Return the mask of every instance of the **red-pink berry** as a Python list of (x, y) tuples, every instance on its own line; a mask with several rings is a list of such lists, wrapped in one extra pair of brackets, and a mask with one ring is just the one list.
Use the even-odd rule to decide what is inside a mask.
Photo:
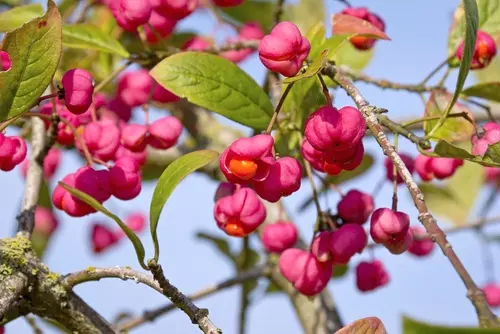
[(494, 307), (499, 307), (500, 305), (500, 284), (494, 283), (489, 283), (482, 287), (482, 289), (485, 295), (486, 300), (489, 306)]
[(303, 63), (309, 54), (311, 46), (309, 41), (303, 36), (297, 26), (291, 22), (285, 21), (275, 26), (269, 35), (264, 36), (260, 42), (258, 49), (260, 59), (264, 66), (273, 71), (288, 77), (296, 75), (301, 68)]
[(331, 237), (329, 248), (331, 255), (334, 264), (344, 264), (348, 263), (352, 256), (353, 256), (357, 253), (361, 253), (366, 246), (368, 240), (366, 232), (360, 224), (343, 224), (338, 230), (334, 231)]
[(35, 219), (34, 231), (42, 234), (43, 235), (48, 236), (52, 235), (57, 228), (59, 224), (57, 219), (53, 213), (51, 209), (45, 207), (37, 206), (35, 212), (35, 216), (34, 221)]
[(117, 243), (119, 239), (111, 229), (106, 226), (102, 224), (97, 223), (93, 223), (91, 227), (91, 240), (92, 248), (93, 252), (97, 254), (101, 253)]
[(110, 170), (110, 186), (112, 194), (117, 198), (123, 200), (130, 200), (138, 196), (142, 188), (142, 179), (139, 165), (136, 160), (130, 157), (121, 157), (115, 161), (114, 165)]
[(223, 197), (216, 201), (214, 208), (214, 217), (217, 223), (217, 226), (227, 234), (236, 237), (243, 237), (248, 235), (257, 229), (264, 221), (266, 217), (266, 208), (255, 192), (255, 191), (249, 188), (242, 188), (231, 195)]
[(124, 220), (127, 226), (134, 232), (139, 233), (143, 231), (146, 225), (146, 217), (144, 213), (142, 212), (136, 212), (129, 214)]
[(115, 160), (119, 159), (123, 157), (128, 157), (134, 159), (139, 166), (141, 166), (145, 164), (147, 160), (147, 151), (145, 150), (137, 152), (132, 151), (126, 148), (122, 145), (120, 145), (117, 150), (115, 154)]
[(317, 150), (308, 142), (307, 138), (304, 138), (304, 139), (301, 145), (301, 153), (304, 159), (310, 163), (312, 168), (316, 170), (321, 172), (325, 172), (324, 168), (325, 164), (324, 158), (322, 152)]
[(482, 134), (479, 138), (476, 134), (471, 137), (472, 147), (471, 153), (475, 155), (484, 156), (490, 145), (493, 145), (500, 142), (500, 126), (494, 122), (488, 122), (484, 125)]
[[(77, 198), (73, 196), (66, 190), (59, 185), (57, 185), (52, 194), (52, 201), (55, 207), (65, 212), (69, 215), (73, 217), (82, 217), (96, 211), (91, 207)], [(62, 182), (72, 187), (75, 187), (75, 173), (70, 173), (63, 178)]]
[(287, 249), (292, 247), (296, 244), (298, 236), (297, 228), (293, 223), (284, 221), (278, 221), (273, 224), (269, 224), (264, 227), (261, 238), (264, 248), (269, 252), (280, 253)]
[(91, 74), (87, 70), (77, 68), (67, 71), (63, 76), (61, 82), (64, 89), (64, 101), (67, 109), (71, 112), (78, 115), (85, 113), (88, 110), (92, 103), (92, 98), (94, 90), (93, 82), (94, 80)]
[(339, 202), (337, 208), (338, 214), (345, 222), (362, 224), (366, 222), (368, 218), (374, 209), (374, 204), (373, 197), (369, 194), (356, 190), (350, 190)]
[[(83, 131), (82, 138), (91, 154), (96, 157), (104, 161), (112, 160), (115, 156), (117, 150), (120, 144), (120, 130), (115, 122), (102, 121), (92, 122), (84, 126)], [(77, 148), (82, 149), (78, 141), (76, 144)]]
[(377, 243), (385, 244), (392, 241), (396, 242), (403, 240), (409, 228), (409, 216), (403, 212), (393, 211), (387, 208), (379, 208), (373, 212), (370, 225), (370, 233), (373, 240)]
[(187, 41), (185, 43), (182, 47), (183, 50), (190, 51), (188, 50), (195, 51), (203, 51), (211, 47), (211, 43), (205, 38), (197, 36), (193, 37)]
[(170, 91), (164, 88), (161, 85), (157, 84), (156, 85), (153, 92), (152, 99), (153, 101), (161, 103), (170, 103), (177, 102), (181, 98)]
[(118, 91), (117, 96), (127, 105), (131, 107), (135, 107), (147, 103), (154, 83), (153, 78), (150, 76), (148, 71), (144, 69), (139, 70), (127, 72), (120, 77), (118, 81)]
[(279, 260), (279, 269), (283, 276), (302, 294), (308, 296), (313, 296), (321, 292), (327, 285), (332, 275), (333, 267), (330, 262), (320, 262), (309, 252), (295, 248), (290, 248), (281, 253)]
[(215, 5), (219, 7), (232, 7), (237, 6), (243, 3), (244, 0), (212, 0)]
[(434, 176), (433, 171), (431, 166), (431, 162), (432, 158), (421, 154), (419, 154), (415, 160), (415, 170), (420, 177), (423, 181), (430, 181), (432, 180)]
[(88, 194), (101, 203), (105, 202), (107, 200), (111, 197), (110, 180), (110, 173), (107, 169), (99, 170), (95, 170), (91, 167), (87, 166), (78, 169), (74, 174), (75, 176), (74, 183), (74, 187)]
[(147, 23), (150, 17), (152, 10), (149, 0), (113, 0), (110, 4), (111, 11), (119, 26), (125, 30), (131, 32), (135, 32), (139, 26), (143, 25)]
[(440, 180), (450, 177), (454, 174), (457, 168), (463, 165), (464, 161), (460, 159), (448, 158), (438, 157), (436, 158), (432, 158), (430, 164), (432, 170), (435, 177)]
[(221, 154), (220, 161), (220, 168), (228, 181), (232, 183), (247, 184), (257, 181), (264, 181), (270, 173), (271, 165), (275, 164), (275, 160), (272, 153), (272, 149), (274, 144), (274, 140), (272, 136), (265, 134), (260, 134), (249, 138), (240, 138), (235, 141)]
[(228, 182), (221, 182), (218, 187), (215, 193), (214, 198), (214, 202), (215, 202), (224, 197), (228, 196), (233, 195), (236, 190), (237, 186), (233, 184)]
[(174, 19), (158, 14), (157, 12), (153, 10), (149, 19), (146, 25), (144, 25), (144, 31), (146, 36), (146, 40), (151, 43), (155, 44), (159, 42), (158, 36), (164, 39), (168, 37), (173, 32), (178, 21)]
[(168, 149), (176, 144), (181, 134), (183, 129), (182, 124), (176, 117), (172, 116), (168, 116), (159, 119), (153, 122), (149, 127), (149, 135), (148, 139), (147, 144), (155, 148), (160, 149)]
[(414, 238), (412, 229), (407, 229), (405, 235), (400, 239), (391, 239), (387, 242), (383, 244), (392, 254), (397, 255), (401, 254), (408, 250), (411, 246), (413, 242)]
[(363, 261), (358, 264), (356, 268), (356, 283), (357, 287), (361, 292), (365, 292), (374, 290), (385, 285), (389, 282), (389, 276), (385, 269), (384, 265), (379, 260), (375, 260), (370, 262)]
[(7, 137), (5, 136), (0, 144), (0, 170), (5, 171), (10, 171), (15, 168), (18, 164), (22, 163), (26, 157), (27, 153), (27, 147), (25, 142), (23, 138), (16, 136)]
[(411, 245), (408, 250), (408, 252), (416, 256), (421, 257), (427, 256), (431, 253), (434, 248), (434, 243), (428, 236), (424, 228), (419, 226), (416, 227), (412, 226), (411, 228), (413, 231), (414, 236), (413, 241)]
[(357, 143), (348, 147), (346, 151), (338, 151), (332, 150), (327, 152), (323, 152), (323, 156), (325, 161), (324, 170), (329, 174), (334, 175), (339, 174), (332, 169), (337, 166), (337, 169), (351, 171), (357, 168), (362, 163), (364, 155), (364, 146), (362, 141)]
[[(368, 22), (383, 32), (385, 31), (385, 24), (383, 20), (377, 15), (371, 12), (365, 7), (351, 7), (344, 9), (341, 13), (359, 18)], [(370, 38), (366, 36), (355, 36), (350, 38), (351, 43), (356, 49), (361, 50), (368, 50), (372, 48), (376, 41), (376, 39)]]
[(122, 127), (121, 132), (121, 144), (127, 149), (136, 152), (141, 152), (145, 150), (147, 142), (146, 143), (146, 138), (148, 134), (148, 129), (145, 125), (139, 124), (127, 124)]
[[(470, 68), (472, 70), (480, 69), (488, 66), (491, 61), (495, 56), (497, 52), (497, 49), (495, 41), (492, 36), (487, 33), (483, 31), (478, 30), (474, 52)], [(464, 42), (462, 41), (458, 47), (456, 53), (456, 57), (460, 60), (462, 59), (464, 48)]]
[(150, 0), (153, 7), (159, 14), (178, 20), (182, 19), (188, 16), (195, 11), (198, 5), (199, 0)]
[[(399, 155), (401, 159), (407, 168), (411, 175), (412, 174), (413, 174), (415, 167), (415, 163), (414, 159), (410, 156), (404, 153), (399, 153)], [(393, 167), (394, 169), (393, 164), (389, 157), (386, 157), (384, 161), (384, 165), (386, 170), (386, 176), (389, 181), (393, 182), (394, 180)], [(395, 172), (397, 173), (397, 183), (400, 184), (404, 183), (404, 181), (399, 172)]]
[(12, 64), (11, 61), (9, 54), (7, 52), (0, 50), (0, 71), (8, 71), (11, 67)]
[(319, 262), (328, 262), (332, 260), (331, 248), (333, 233), (335, 232), (329, 231), (320, 231), (315, 237), (311, 245), (311, 252)]
[(300, 163), (295, 158), (289, 157), (284, 157), (277, 159), (275, 163), (271, 165), (268, 176), (262, 181), (255, 182), (253, 185), (255, 190), (259, 195), (259, 196), (268, 201), (273, 203), (279, 201), (282, 197), (286, 197), (299, 190), (301, 183), (302, 169)]
[[(109, 111), (105, 115), (112, 116), (116, 120), (122, 120), (127, 122), (131, 119), (132, 113), (132, 107), (120, 98), (120, 96), (116, 96), (116, 97), (110, 100), (105, 108)], [(141, 102), (144, 96), (143, 94), (139, 94)], [(101, 111), (101, 120), (104, 115)]]

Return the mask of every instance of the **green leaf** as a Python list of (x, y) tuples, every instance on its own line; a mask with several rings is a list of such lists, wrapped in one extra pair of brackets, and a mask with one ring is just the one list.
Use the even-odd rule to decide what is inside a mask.
[[(451, 142), (460, 142), (469, 139), (475, 132), (475, 125), (470, 122), (464, 117), (454, 117), (450, 118), (447, 118), (441, 126), (434, 133), (432, 137), (434, 139), (442, 139)], [(443, 91), (433, 91), (430, 96), (427, 102), (424, 117), (443, 116), (445, 108), (450, 104), (453, 98), (450, 93)], [(451, 113), (466, 113), (471, 120), (473, 115), (467, 106), (457, 102), (451, 110)], [(438, 119), (434, 120), (428, 120), (423, 123), (425, 135), (429, 134), (439, 121)]]
[[(486, 0), (476, 0), (478, 10), (479, 24), (479, 29), (493, 36), (494, 38), (500, 36), (500, 4), (498, 1)], [(458, 46), (463, 39), (465, 28), (465, 20), (464, 22), (465, 11), (462, 2), (456, 10), (455, 10), (448, 40), (448, 55), (454, 55)]]
[(211, 242), (219, 251), (220, 253), (224, 255), (230, 259), (234, 262), (234, 256), (231, 251), (229, 243), (227, 240), (217, 237), (207, 233), (201, 232), (200, 232), (196, 234), (197, 238)]
[(471, 162), (465, 161), (463, 166), (459, 167), (451, 178), (449, 178), (443, 186), (437, 186), (432, 184), (424, 183), (421, 189), (424, 194), (426, 202), (431, 210), (440, 216), (449, 218), (457, 227), (466, 224), (468, 221), (469, 214), (474, 205), (479, 193), (483, 186), (484, 182), (484, 176), (483, 167), (477, 164)]
[(351, 43), (342, 43), (338, 48), (336, 52), (329, 60), (333, 60), (336, 64), (348, 66), (350, 68), (355, 71), (360, 71), (364, 69), (370, 62), (373, 57), (374, 53), (374, 48), (364, 51), (357, 50)]
[(213, 111), (234, 121), (258, 130), (264, 130), (270, 121), (273, 111), (273, 107), (269, 98), (259, 85), (245, 72), (234, 63), (224, 58), (211, 54), (200, 52), (182, 52), (168, 57), (155, 66), (150, 72), (154, 79), (165, 88), (179, 96), (187, 98), (191, 102), (205, 108)]
[(269, 280), (267, 287), (265, 291), (266, 295), (267, 294), (281, 293), (284, 292), (280, 287), (276, 285), (273, 281)]
[(11, 31), (17, 29), (27, 22), (35, 18), (42, 16), (44, 12), (43, 7), (39, 4), (30, 4), (28, 5), (18, 6), (6, 11), (0, 13), (0, 32), (6, 32)]
[(129, 54), (121, 44), (121, 43), (111, 36), (107, 34), (97, 27), (89, 24), (74, 24), (72, 25), (64, 25), (62, 31), (62, 41), (64, 46), (73, 48), (84, 49), (90, 49), (113, 54), (128, 58)]
[(477, 5), (475, 0), (463, 0), (463, 3), (465, 11), (465, 44), (461, 61), (455, 90), (453, 96), (438, 122), (428, 134), (429, 136), (433, 136), (444, 123), (447, 116), (453, 108), (459, 97), (463, 88), (466, 79), (469, 72), (474, 52), (476, 40), (479, 21)]
[(307, 67), (306, 71), (293, 77), (288, 78), (284, 80), (283, 79), (283, 83), (290, 83), (298, 81), (303, 79), (312, 77), (314, 76), (322, 70), (326, 65), (328, 60), (327, 56), (328, 56), (329, 51), (328, 49), (321, 52), (321, 53), (311, 64), (311, 65)]
[(322, 47), (326, 39), (325, 36), (326, 30), (325, 32), (325, 27), (323, 22), (318, 22), (317, 24), (311, 27), (305, 35), (305, 37), (310, 41), (311, 47), (308, 58), (312, 59), (316, 59), (322, 51)]
[(490, 159), (495, 162), (500, 163), (500, 142), (493, 145), (489, 145), (487, 150), (484, 156), (484, 158)]
[(331, 37), (327, 39), (321, 47), (321, 49), (328, 49), (329, 51), (327, 57), (330, 60), (335, 60), (334, 56), (341, 47), (348, 42), (350, 37), (355, 36), (351, 34), (345, 34), (343, 35), (336, 35)]
[(471, 154), (465, 150), (459, 147), (453, 145), (444, 140), (440, 140), (437, 144), (434, 149), (434, 153), (441, 157), (458, 158), (477, 163), (484, 166), (495, 167), (500, 167), (500, 161), (494, 160), (490, 157), (485, 155), (482, 159), (480, 156), (475, 156)]
[(145, 250), (143, 245), (141, 241), (138, 237), (120, 218), (109, 211), (105, 208), (95, 199), (89, 195), (62, 182), (59, 182), (59, 185), (69, 192), (73, 196), (84, 202), (96, 210), (102, 213), (115, 221), (126, 235), (133, 245), (135, 249), (138, 261), (142, 268), (148, 270), (148, 267), (144, 264), (145, 254)]
[(302, 33), (305, 34), (312, 27), (320, 22), (324, 22), (326, 17), (326, 12), (325, 8), (324, 1), (312, 0), (299, 0), (296, 4), (290, 5), (285, 6), (283, 16), (283, 20), (291, 21), (297, 25)]
[(500, 82), (483, 82), (469, 87), (462, 92), (463, 95), (470, 97), (475, 97), (484, 99), (496, 102), (500, 102)]
[(35, 103), (50, 83), (58, 65), (61, 53), (61, 18), (54, 2), (49, 0), (48, 12), (42, 17), (31, 21), (20, 28), (6, 34), (1, 48), (10, 55), (12, 66), (9, 71), (0, 72), (0, 122), (7, 120), (28, 111)]
[(488, 66), (482, 69), (474, 70), (473, 73), (475, 77), (480, 83), (495, 82), (499, 82), (500, 80), (500, 57), (494, 57)]
[(347, 264), (337, 264), (333, 266), (333, 272), (332, 277), (333, 279), (337, 279), (341, 278), (345, 276), (349, 270), (349, 265)]
[(228, 16), (237, 22), (246, 23), (253, 21), (259, 22), (264, 29), (268, 31), (272, 28), (273, 24), (273, 12), (275, 5), (273, 2), (266, 1), (250, 0), (245, 0), (241, 5), (230, 7), (226, 7), (221, 9), (224, 15)]
[[(327, 184), (332, 184), (339, 185), (343, 183), (353, 179), (363, 174), (371, 168), (374, 162), (374, 158), (370, 155), (366, 154), (365, 155), (360, 166), (352, 171), (348, 171), (344, 170), (340, 174), (333, 176), (327, 176), (325, 180)], [(313, 197), (311, 196), (299, 205), (298, 212), (302, 212), (314, 203)], [(323, 185), (318, 191), (319, 195), (326, 193), (330, 188)]]
[(438, 325), (434, 325), (423, 322), (420, 322), (409, 317), (403, 316), (402, 320), (403, 326), (402, 334), (423, 334), (421, 333), (429, 334), (500, 334), (500, 329), (496, 328), (488, 328), (466, 327), (447, 327)]
[(159, 218), (164, 206), (177, 185), (188, 175), (215, 160), (219, 155), (217, 152), (209, 150), (199, 150), (187, 154), (180, 157), (171, 163), (164, 171), (159, 179), (154, 191), (150, 206), (150, 228), (152, 237), (155, 247), (155, 260), (158, 261), (159, 257), (159, 246), (157, 233), (157, 229)]

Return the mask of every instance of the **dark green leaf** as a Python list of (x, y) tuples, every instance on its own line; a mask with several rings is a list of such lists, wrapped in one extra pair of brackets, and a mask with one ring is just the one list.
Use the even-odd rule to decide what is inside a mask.
[(234, 63), (224, 58), (211, 54), (200, 52), (182, 52), (166, 58), (154, 67), (150, 72), (154, 79), (165, 88), (179, 96), (187, 98), (189, 101), (202, 107), (213, 111), (241, 124), (263, 131), (267, 126), (273, 112), (273, 107), (267, 95), (257, 83), (245, 72)]
[(74, 196), (87, 204), (96, 210), (102, 213), (115, 221), (126, 235), (133, 245), (135, 249), (139, 264), (141, 265), (141, 267), (147, 270), (147, 267), (144, 262), (145, 256), (145, 250), (143, 245), (141, 241), (135, 233), (117, 216), (112, 213), (102, 206), (99, 202), (89, 195), (62, 182), (59, 182), (59, 185), (65, 189)]
[(482, 159), (480, 156), (475, 156), (471, 154), (465, 150), (459, 147), (453, 145), (441, 139), (437, 144), (433, 152), (442, 157), (457, 158), (463, 159), (469, 161), (475, 162), (479, 164), (484, 166), (495, 167), (500, 167), (500, 161), (496, 161), (489, 157), (485, 155)]
[(298, 81), (302, 79), (309, 78), (314, 76), (322, 70), (326, 65), (328, 60), (327, 57), (329, 52), (328, 48), (327, 50), (322, 51), (318, 57), (312, 62), (310, 66), (307, 67), (306, 71), (293, 77), (288, 78), (284, 80), (283, 79), (283, 83), (290, 83)]
[(157, 232), (157, 228), (160, 216), (164, 206), (172, 193), (180, 182), (188, 175), (213, 161), (218, 157), (218, 153), (210, 150), (199, 150), (184, 155), (172, 162), (164, 171), (159, 179), (154, 191), (150, 206), (150, 228), (152, 237), (155, 247), (155, 260), (158, 261), (159, 253), (159, 246)]
[[(343, 171), (339, 174), (334, 176), (327, 176), (325, 180), (328, 184), (340, 185), (340, 184), (353, 179), (363, 174), (373, 166), (374, 160), (371, 155), (365, 154), (362, 162), (359, 167), (352, 171)], [(298, 212), (302, 212), (310, 206), (314, 202), (312, 196), (311, 196), (303, 202), (299, 207)], [(322, 185), (318, 192), (320, 195), (328, 191), (329, 187)]]
[(291, 4), (286, 6), (283, 15), (283, 20), (291, 21), (297, 25), (303, 34), (305, 34), (312, 27), (320, 22), (324, 22), (326, 15), (324, 1), (312, 0), (299, 0), (298, 2), (292, 5)]
[[(498, 1), (486, 0), (476, 0), (478, 10), (479, 22), (479, 30), (486, 32), (495, 37), (500, 36), (500, 4)], [(448, 40), (448, 55), (454, 55), (458, 46), (463, 39), (465, 28), (465, 23), (464, 19), (465, 13), (464, 7), (461, 1), (453, 16), (453, 19)]]
[(477, 5), (475, 0), (463, 0), (463, 3), (465, 11), (465, 44), (461, 61), (455, 90), (453, 96), (438, 122), (428, 134), (432, 137), (444, 123), (447, 116), (453, 108), (459, 97), (463, 88), (466, 79), (469, 72), (474, 52), (476, 40), (479, 21)]
[(475, 97), (484, 99), (496, 102), (500, 102), (500, 82), (483, 82), (469, 87), (462, 92), (463, 95), (470, 97)]
[(44, 12), (42, 6), (39, 4), (27, 4), (29, 5), (18, 6), (6, 11), (0, 13), (0, 32), (6, 32), (11, 31), (17, 29), (29, 21), (35, 18), (42, 16)]
[(284, 292), (280, 287), (276, 285), (273, 281), (269, 280), (267, 287), (265, 291), (266, 295), (267, 294), (281, 293)]
[(496, 328), (487, 328), (465, 327), (448, 327), (430, 324), (418, 321), (405, 316), (404, 315), (402, 320), (403, 326), (402, 334), (454, 334), (500, 334), (500, 329)]
[(311, 47), (308, 58), (311, 59), (316, 59), (322, 51), (322, 47), (326, 39), (325, 36), (326, 30), (325, 32), (325, 27), (323, 22), (318, 22), (317, 24), (311, 27), (305, 35), (306, 38), (310, 41)]
[(48, 12), (42, 17), (31, 21), (20, 28), (6, 34), (1, 48), (8, 53), (13, 64), (9, 71), (0, 72), (0, 122), (17, 116), (29, 110), (45, 90), (52, 79), (58, 65), (61, 53), (61, 18), (54, 2), (49, 0)]
[[(434, 139), (442, 139), (451, 142), (461, 142), (470, 138), (475, 132), (475, 125), (470, 122), (465, 117), (454, 117), (450, 118), (447, 118), (441, 126), (434, 133), (432, 137)], [(433, 91), (427, 102), (425, 112), (425, 117), (438, 116), (442, 116), (446, 108), (451, 102), (453, 98), (450, 93), (443, 91)], [(451, 113), (466, 113), (471, 120), (473, 115), (467, 106), (458, 102), (451, 108)], [(434, 120), (428, 120), (423, 123), (425, 134), (429, 134), (439, 121), (438, 119)]]
[(231, 251), (230, 246), (227, 240), (202, 232), (200, 232), (196, 234), (197, 238), (211, 242), (219, 251), (219, 252), (227, 257), (233, 261), (234, 261), (234, 256)]
[(250, 0), (246, 0), (240, 5), (232, 7), (228, 7), (222, 8), (222, 12), (226, 15), (235, 20), (242, 23), (247, 23), (252, 21), (256, 21), (260, 23), (265, 30), (268, 31), (272, 28), (273, 22), (273, 11), (275, 6), (274, 2), (266, 1)]
[(116, 54), (125, 58), (129, 58), (129, 54), (125, 49), (117, 40), (97, 27), (89, 24), (76, 24), (72, 25), (67, 25), (63, 26), (62, 35), (62, 41), (64, 46), (73, 48), (86, 49), (90, 49), (108, 53)]

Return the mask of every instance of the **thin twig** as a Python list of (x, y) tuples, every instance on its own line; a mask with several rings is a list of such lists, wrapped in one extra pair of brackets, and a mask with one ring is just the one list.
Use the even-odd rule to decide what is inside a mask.
[(425, 77), (421, 83), (421, 85), (425, 85), (431, 78), (445, 66), (448, 64), (449, 60), (450, 60), (455, 56), (451, 56), (440, 63)]
[[(192, 295), (188, 296), (189, 300), (195, 301), (211, 295), (218, 292), (242, 283), (248, 281), (256, 279), (262, 276), (265, 271), (265, 267), (259, 266), (245, 272), (243, 272), (234, 277), (208, 287)], [(119, 330), (123, 331), (133, 329), (146, 322), (153, 321), (160, 316), (177, 309), (177, 307), (173, 304), (169, 304), (158, 308), (145, 311), (143, 315), (129, 320), (119, 326)]]
[(378, 120), (374, 111), (376, 107), (370, 105), (361, 93), (347, 76), (342, 74), (335, 66), (329, 65), (323, 71), (324, 74), (329, 76), (341, 86), (353, 100), (364, 117), (368, 127), (385, 154), (389, 157), (398, 170), (399, 173), (406, 184), (415, 205), (419, 213), (418, 219), (424, 226), (433, 239), (439, 246), (463, 282), (467, 290), (467, 294), (475, 308), (478, 316), (480, 327), (500, 327), (500, 322), (490, 309), (487, 303), (483, 292), (476, 284), (453, 249), (442, 230), (437, 224), (436, 220), (429, 211), (424, 201), (424, 196), (404, 163), (399, 155), (394, 149)]
[(43, 332), (36, 322), (36, 319), (32, 316), (25, 316), (25, 319), (30, 327), (32, 328), (34, 334), (43, 334)]
[(155, 260), (152, 259), (148, 261), (148, 267), (152, 273), (154, 278), (158, 283), (161, 288), (163, 294), (169, 298), (177, 307), (186, 313), (191, 320), (193, 324), (197, 324), (201, 330), (206, 334), (218, 334), (223, 332), (218, 327), (214, 325), (208, 317), (209, 313), (208, 309), (200, 309), (188, 298), (173, 285), (169, 281), (164, 275), (161, 265), (157, 264)]
[(416, 135), (412, 132), (407, 129), (403, 126), (391, 120), (385, 115), (378, 114), (377, 116), (380, 123), (381, 124), (386, 127), (394, 133), (400, 134), (412, 142), (418, 145), (423, 149), (430, 149), (431, 145), (429, 140), (422, 137)]
[(277, 120), (277, 118), (286, 98), (294, 84), (294, 81), (287, 86), (280, 99), (276, 107), (271, 119), (265, 132), (266, 134), (270, 134)]

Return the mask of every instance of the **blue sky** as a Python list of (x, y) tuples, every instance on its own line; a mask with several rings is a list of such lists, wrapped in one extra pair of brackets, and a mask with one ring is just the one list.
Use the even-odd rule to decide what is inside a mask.
[[(352, 271), (342, 279), (330, 282), (329, 288), (339, 306), (341, 315), (346, 323), (368, 315), (381, 318), (390, 333), (400, 333), (400, 315), (405, 314), (421, 320), (450, 325), (472, 325), (476, 323), (475, 313), (467, 298), (465, 289), (445, 257), (436, 249), (430, 257), (422, 260), (405, 255), (393, 256), (383, 249), (376, 249), (375, 256), (383, 261), (391, 277), (390, 285), (371, 293), (361, 294), (357, 291)], [(231, 265), (219, 256), (211, 245), (196, 239), (194, 234), (200, 230), (223, 237), (212, 219), (213, 195), (217, 184), (202, 175), (191, 175), (179, 186), (164, 209), (160, 222), (159, 233), (162, 253), (161, 262), (168, 278), (184, 292), (188, 294), (234, 275)], [(384, 18), (391, 41), (377, 41), (375, 56), (364, 72), (375, 77), (383, 77), (398, 82), (417, 83), (437, 64), (445, 58), (447, 35), (452, 13), (459, 1), (445, 1), (351, 0), (354, 6), (366, 5)], [(73, 219), (58, 211), (61, 224), (52, 241), (46, 260), (53, 271), (64, 273), (77, 271), (92, 265), (101, 267), (130, 265), (137, 268), (133, 247), (126, 242), (100, 256), (93, 255), (89, 245), (90, 232), (89, 221), (98, 220), (112, 224), (100, 214), (80, 219)], [(133, 282), (109, 279), (77, 286), (76, 292), (106, 318), (111, 319), (119, 312), (125, 311), (137, 314), (146, 309), (162, 305), (167, 302), (165, 297)], [(248, 317), (248, 334), (261, 333), (268, 334), (279, 333), (298, 334), (302, 332), (288, 299), (283, 295), (277, 294), (264, 298), (261, 292), (254, 295)], [(392, 119), (422, 116), (424, 109), (419, 97), (408, 93), (385, 91), (363, 84), (358, 84), (366, 98), (373, 104), (389, 109)], [(239, 288), (235, 287), (198, 302), (199, 306), (209, 308), (212, 321), (228, 333), (236, 333), (238, 324)], [(23, 188), (20, 173), (18, 169), (10, 173), (0, 172), (1, 198), (4, 223), (0, 225), (0, 237), (11, 236)], [(475, 280), (481, 285), (484, 279), (478, 239), (470, 232), (463, 232), (449, 237), (456, 251)], [(175, 311), (133, 332), (142, 334), (162, 332), (181, 334), (192, 334), (200, 332), (182, 312)], [(382, 172), (383, 155), (372, 139), (365, 139), (366, 150), (376, 156), (376, 166), (367, 174), (342, 186), (345, 191), (355, 188), (368, 192), (372, 191)], [(300, 190), (285, 200), (306, 241), (310, 238), (316, 214), (312, 208), (300, 215), (294, 209), (311, 193), (307, 183)], [(107, 207), (122, 217), (134, 210), (148, 211), (154, 183), (146, 183), (139, 197), (126, 203), (115, 200), (106, 203)], [(205, 34), (211, 31), (212, 18), (203, 13), (197, 13), (180, 24), (180, 28), (190, 28)], [(78, 168), (80, 162), (72, 152), (65, 155), (54, 181)], [(400, 187), (400, 209), (411, 215), (413, 224), (417, 224), (416, 212), (405, 189)], [(241, 66), (262, 83), (264, 68), (254, 56)], [(391, 187), (387, 182), (375, 201), (377, 207), (391, 205)], [(19, 319), (7, 326), (7, 333), (31, 333), (24, 320)], [(327, 0), (328, 16), (341, 10), (344, 6), (333, 0)], [(336, 94), (336, 106), (353, 105), (343, 92)], [(400, 140), (400, 150), (416, 154), (415, 149), (404, 140)], [(149, 237), (146, 232), (141, 236), (150, 255), (153, 251)], [(368, 258), (367, 253), (352, 259), (352, 264)], [(453, 87), (456, 76), (452, 75), (447, 82), (448, 87)], [(336, 203), (337, 197), (333, 193), (329, 197), (330, 203)], [(493, 246), (494, 256), (500, 256), (498, 246)], [(446, 220), (440, 220), (440, 225), (446, 228)], [(492, 211), (492, 215), (500, 213), (498, 209)], [(237, 239), (231, 243), (238, 246)]]

